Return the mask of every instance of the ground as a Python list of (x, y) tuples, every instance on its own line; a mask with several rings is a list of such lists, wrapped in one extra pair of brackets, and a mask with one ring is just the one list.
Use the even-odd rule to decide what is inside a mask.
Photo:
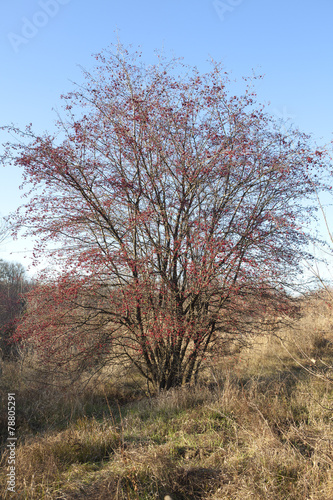
[(292, 325), (280, 331), (278, 337), (268, 335), (255, 340), (253, 346), (237, 355), (208, 366), (199, 385), (195, 387), (185, 387), (154, 395), (145, 393), (145, 386), (138, 378), (106, 379), (79, 392), (76, 386), (67, 389), (37, 384), (31, 366), (14, 361), (5, 363), (1, 381), (2, 408), (6, 409), (7, 392), (15, 392), (17, 431), (15, 496), (7, 491), (8, 453), (4, 450), (7, 434), (7, 413), (1, 412), (3, 451), (1, 463), (1, 498), (42, 499), (170, 499), (174, 500), (263, 499), (333, 499), (333, 448), (332, 413), (333, 385), (331, 379), (333, 326), (330, 302), (319, 296), (302, 301), (303, 316)]

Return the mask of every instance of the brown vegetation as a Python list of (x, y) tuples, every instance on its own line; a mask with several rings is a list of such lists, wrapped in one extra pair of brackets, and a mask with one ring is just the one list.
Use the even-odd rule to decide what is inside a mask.
[[(38, 499), (162, 499), (168, 496), (173, 499), (309, 499), (333, 499), (333, 435), (331, 424), (333, 389), (331, 378), (333, 330), (332, 302), (316, 293), (301, 300), (301, 318), (273, 335), (264, 336), (252, 346), (218, 364), (207, 366), (203, 379), (197, 387), (185, 387), (154, 395), (147, 395), (140, 380), (123, 379), (122, 383), (96, 382), (94, 389), (86, 388), (79, 394), (75, 386), (64, 391), (56, 386), (32, 384), (33, 371), (24, 362), (20, 373), (17, 363), (7, 363), (1, 382), (1, 398), (6, 401), (7, 393), (15, 390), (17, 397), (18, 444), (16, 462), (17, 498)], [(1, 498), (11, 498), (6, 491), (6, 452), (2, 456)], [(6, 415), (2, 414), (1, 419), (4, 429), (1, 436), (6, 439)]]

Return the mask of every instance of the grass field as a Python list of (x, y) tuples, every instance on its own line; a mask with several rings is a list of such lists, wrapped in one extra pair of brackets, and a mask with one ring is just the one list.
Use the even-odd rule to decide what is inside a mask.
[[(65, 390), (37, 383), (30, 368), (21, 363), (7, 363), (4, 367), (0, 385), (2, 402), (1, 427), (2, 450), (0, 498), (45, 499), (166, 499), (171, 500), (192, 499), (290, 499), (333, 500), (333, 386), (331, 369), (333, 358), (333, 326), (332, 299), (313, 295), (302, 302), (302, 317), (279, 332), (279, 337), (269, 335), (256, 339), (252, 347), (207, 368), (199, 385), (195, 387), (185, 387), (156, 395), (148, 395), (138, 379), (108, 380), (88, 387), (79, 394), (75, 386)], [(16, 479), (15, 494), (6, 491), (8, 453), (5, 449), (7, 434), (7, 392), (15, 392), (18, 443), (16, 449)]]

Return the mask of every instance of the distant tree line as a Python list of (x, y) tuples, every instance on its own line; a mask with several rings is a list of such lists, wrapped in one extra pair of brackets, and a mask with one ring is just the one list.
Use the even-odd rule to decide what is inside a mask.
[(11, 340), (11, 338), (16, 329), (17, 322), (24, 310), (25, 306), (24, 294), (31, 288), (32, 282), (28, 280), (25, 269), (20, 263), (8, 262), (0, 259), (0, 347), (2, 352), (2, 356), (7, 359), (17, 354), (17, 349)]

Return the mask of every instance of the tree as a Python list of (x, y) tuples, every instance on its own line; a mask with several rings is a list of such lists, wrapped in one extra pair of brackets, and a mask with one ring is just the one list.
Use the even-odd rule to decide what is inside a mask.
[(24, 301), (23, 297), (24, 293), (28, 291), (29, 285), (25, 275), (25, 270), (22, 264), (0, 260), (0, 348), (5, 358), (11, 356), (15, 350), (11, 338), (16, 328), (17, 322), (23, 311), (24, 307)]
[(10, 231), (10, 228), (8, 224), (7, 220), (1, 217), (0, 220), (0, 244), (4, 242), (8, 236)]
[(38, 239), (36, 255), (46, 253), (50, 241), (56, 246), (48, 251), (60, 270), (55, 277), (45, 273), (29, 299), (30, 306), (20, 329), (21, 339), (34, 339), (44, 354), (44, 359), (58, 369), (74, 366), (79, 370), (127, 359), (156, 387), (168, 389), (196, 378), (207, 356), (219, 355), (230, 338), (243, 342), (248, 332), (259, 331), (256, 318), (287, 310), (288, 300), (284, 286), (293, 282), (299, 269), (299, 252), (307, 243), (303, 225), (312, 217), (306, 203), (314, 192), (308, 173), (319, 170), (325, 161), (324, 153), (312, 149), (309, 138), (296, 130), (285, 134), (257, 102), (250, 85), (239, 98), (228, 92), (229, 80), (218, 63), (206, 75), (177, 61), (168, 62), (161, 57), (157, 66), (146, 66), (140, 62), (140, 54), (132, 55), (121, 46), (118, 51), (101, 53), (95, 74), (85, 73), (86, 83), (65, 96), (66, 119), (58, 119), (59, 135), (34, 136), (30, 128), (21, 134), (31, 142), (8, 147), (5, 156), (23, 168), (26, 181), (33, 184), (33, 197), (17, 217), (17, 224)]

